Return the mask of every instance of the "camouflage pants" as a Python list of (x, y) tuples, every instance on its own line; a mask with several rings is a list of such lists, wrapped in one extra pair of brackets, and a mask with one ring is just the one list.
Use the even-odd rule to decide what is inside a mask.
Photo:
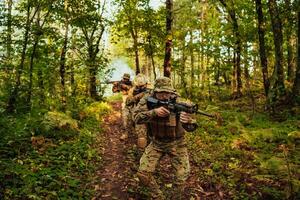
[(138, 138), (143, 138), (141, 137), (146, 138), (147, 138), (147, 128), (145, 124), (135, 124), (135, 133), (137, 134)]
[(130, 111), (128, 107), (127, 107), (125, 103), (127, 98), (127, 95), (123, 95), (122, 98), (122, 108), (121, 112), (122, 116), (122, 120), (124, 128), (126, 129), (128, 121), (129, 116), (131, 118), (129, 115), (130, 115)]
[(157, 183), (156, 182), (152, 174), (155, 170), (158, 163), (163, 155), (170, 155), (172, 162), (172, 167), (175, 169), (176, 173), (174, 184), (180, 190), (176, 193), (182, 193), (184, 188), (183, 185), (186, 179), (188, 178), (190, 170), (190, 166), (186, 144), (184, 138), (170, 142), (165, 142), (154, 140), (146, 147), (145, 151), (140, 160), (140, 164), (138, 174), (138, 176), (142, 184), (150, 188), (154, 197), (162, 194)]
[(122, 114), (123, 122), (124, 127), (126, 132), (132, 132), (134, 125), (134, 123), (132, 119), (132, 114), (130, 108), (129, 108), (126, 106), (123, 110)]

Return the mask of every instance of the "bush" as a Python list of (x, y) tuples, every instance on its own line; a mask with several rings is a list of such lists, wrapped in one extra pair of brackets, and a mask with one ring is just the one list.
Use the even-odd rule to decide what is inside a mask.
[(109, 113), (111, 110), (111, 106), (105, 102), (95, 102), (93, 103), (85, 108), (84, 108), (83, 112), (80, 113), (80, 118), (81, 120), (87, 117), (94, 117), (99, 121), (101, 121), (103, 115)]
[(45, 114), (40, 128), (41, 133), (39, 134), (49, 137), (58, 139), (63, 138), (65, 139), (68, 138), (78, 135), (79, 131), (78, 124), (77, 120), (76, 120), (72, 118), (66, 114), (61, 112), (53, 111), (55, 112), (49, 112)]

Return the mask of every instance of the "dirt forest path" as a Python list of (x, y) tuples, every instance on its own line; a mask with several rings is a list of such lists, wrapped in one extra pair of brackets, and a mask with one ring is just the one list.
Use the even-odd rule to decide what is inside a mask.
[[(136, 138), (133, 136), (129, 137), (126, 141), (122, 141), (119, 139), (122, 133), (122, 122), (120, 110), (121, 110), (121, 102), (112, 102), (113, 112), (105, 117), (103, 125), (104, 133), (100, 136), (104, 144), (102, 147), (103, 164), (97, 171), (95, 179), (96, 179), (95, 188), (96, 192), (93, 200), (131, 200), (150, 199), (149, 197), (145, 196), (144, 191), (138, 186), (138, 182), (135, 174), (137, 171), (140, 157), (142, 153), (137, 150), (136, 143)], [(200, 168), (195, 165), (191, 159), (191, 173), (189, 178), (186, 183), (184, 199), (198, 200), (203, 199), (225, 199), (220, 191), (216, 190), (214, 186), (207, 185), (198, 178)], [(172, 186), (173, 172), (169, 157), (165, 156), (162, 159), (156, 171), (155, 175), (161, 188), (169, 200), (168, 195), (171, 191)]]
[(134, 139), (135, 138), (131, 137), (125, 141), (122, 141), (119, 139), (123, 131), (122, 126), (122, 122), (120, 110), (121, 110), (121, 102), (113, 102), (111, 104), (113, 108), (113, 112), (109, 115), (105, 116), (103, 126), (104, 132), (102, 136), (104, 145), (102, 148), (103, 160), (103, 165), (97, 172), (98, 180), (101, 182), (95, 186), (96, 193), (94, 199), (109, 200), (116, 199), (120, 200), (131, 199), (138, 199), (134, 193), (136, 192), (129, 193), (136, 187), (136, 182), (134, 179), (134, 175), (136, 172), (137, 162), (136, 162), (133, 149), (137, 149), (134, 145)]

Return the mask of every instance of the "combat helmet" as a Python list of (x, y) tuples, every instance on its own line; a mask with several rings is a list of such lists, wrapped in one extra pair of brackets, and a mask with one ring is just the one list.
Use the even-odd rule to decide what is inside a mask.
[(123, 74), (123, 79), (127, 79), (130, 80), (130, 74), (126, 73)]
[(135, 76), (134, 81), (134, 85), (137, 86), (141, 86), (146, 85), (148, 81), (147, 82), (147, 78), (143, 74), (139, 73), (139, 74)]
[(160, 77), (155, 80), (154, 87), (154, 92), (169, 92), (175, 94), (177, 94), (176, 91), (173, 86), (172, 83), (171, 79), (167, 77)]

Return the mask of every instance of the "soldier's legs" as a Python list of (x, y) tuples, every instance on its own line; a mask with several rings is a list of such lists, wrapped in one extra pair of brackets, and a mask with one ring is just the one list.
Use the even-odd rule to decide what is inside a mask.
[(140, 164), (139, 169), (137, 175), (138, 176), (141, 183), (143, 185), (149, 188), (150, 189), (152, 198), (157, 199), (164, 199), (162, 192), (159, 188), (159, 186), (153, 176), (153, 173), (155, 170), (158, 162), (162, 156), (162, 151), (158, 148), (151, 142), (146, 148), (140, 160)]
[(182, 199), (182, 196), (184, 192), (184, 186), (185, 182), (189, 175), (190, 171), (190, 167), (188, 153), (187, 148), (184, 141), (180, 141), (176, 146), (176, 147), (172, 149), (171, 153), (172, 161), (172, 165), (176, 172), (176, 176), (174, 182), (173, 194), (172, 199)]
[(124, 128), (124, 132), (122, 134), (120, 138), (121, 139), (123, 140), (128, 138), (128, 135), (130, 135), (132, 131), (134, 124), (132, 120), (132, 116), (131, 116), (132, 114), (130, 110), (131, 109), (126, 106), (125, 107), (123, 110), (122, 115)]
[(128, 112), (128, 106), (126, 109), (126, 103), (127, 95), (122, 95), (121, 114), (124, 128), (125, 126), (126, 128), (126, 116)]

